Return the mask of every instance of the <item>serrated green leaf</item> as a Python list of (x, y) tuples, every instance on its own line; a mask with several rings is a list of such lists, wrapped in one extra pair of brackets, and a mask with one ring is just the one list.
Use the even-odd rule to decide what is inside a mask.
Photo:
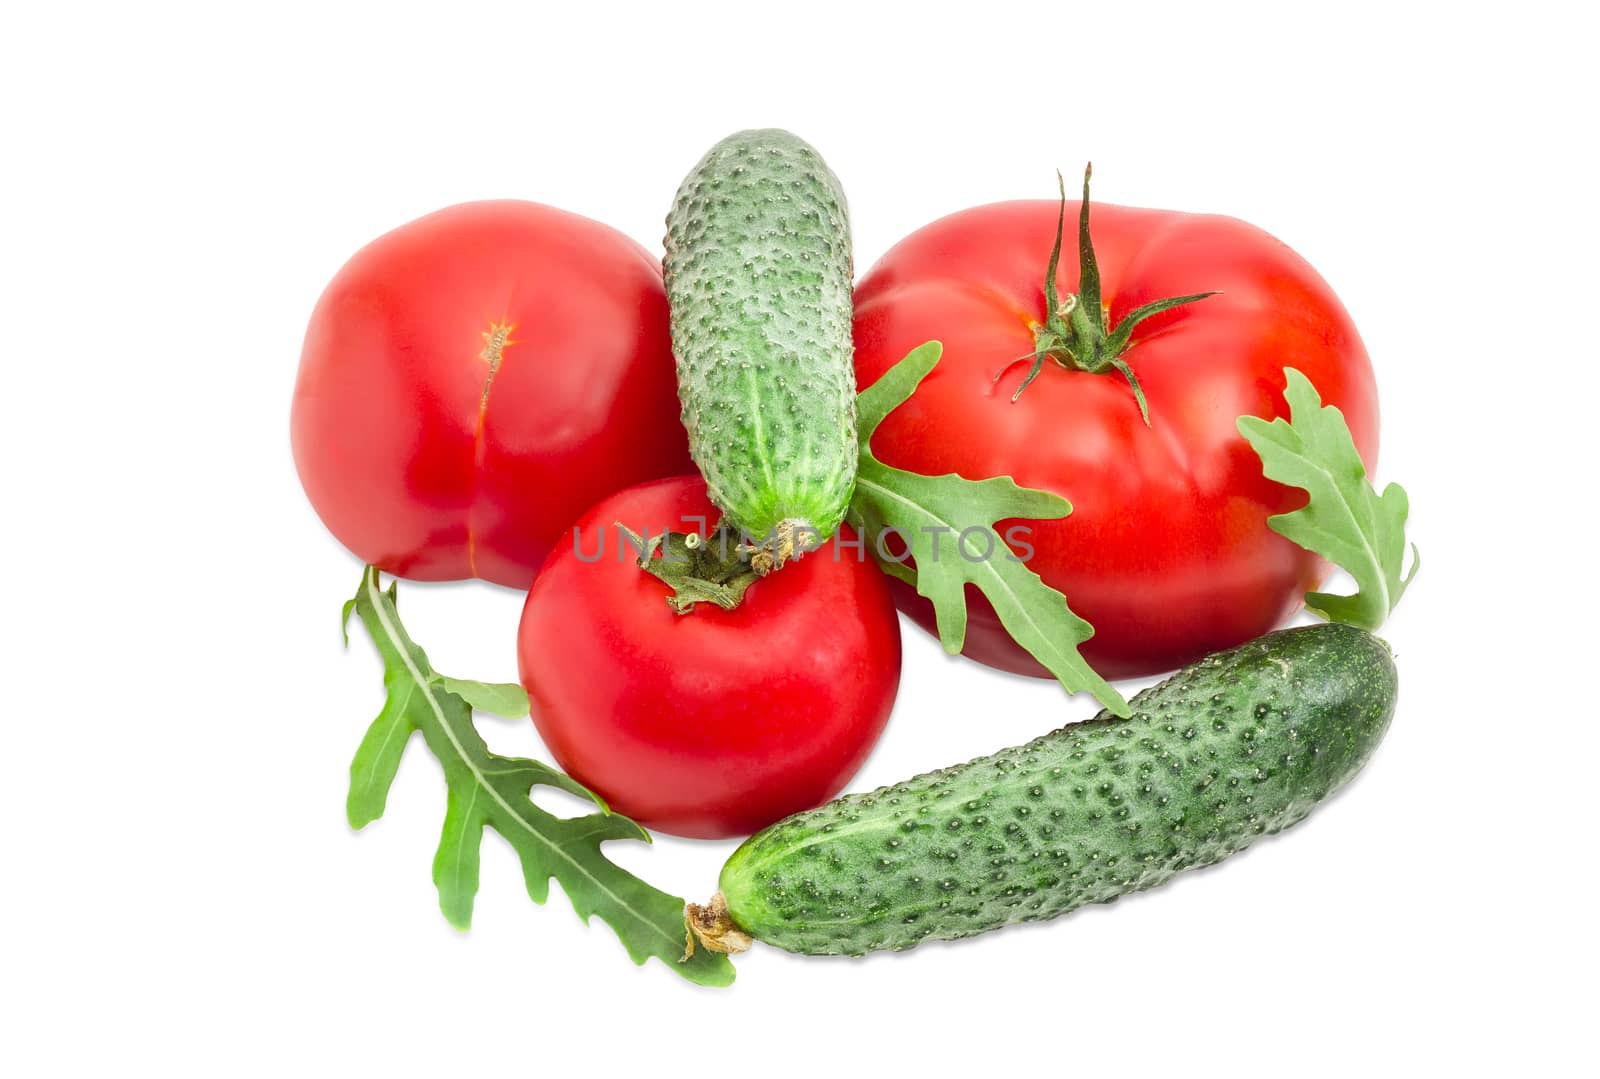
[(1337, 406), (1323, 407), (1318, 392), (1306, 376), (1295, 368), (1285, 368), (1285, 398), (1291, 409), (1290, 418), (1269, 421), (1253, 416), (1239, 417), (1237, 428), (1262, 459), (1264, 473), (1269, 479), (1305, 490), (1310, 498), (1303, 508), (1268, 518), (1268, 525), (1290, 540), (1344, 568), (1356, 582), (1358, 592), (1349, 596), (1318, 592), (1307, 593), (1307, 607), (1329, 619), (1376, 631), (1397, 604), (1421, 564), (1414, 545), (1410, 573), (1402, 574), (1406, 546), (1404, 528), (1409, 509), (1407, 494), (1393, 482), (1379, 494), (1369, 482), (1345, 419)]
[(870, 439), (887, 414), (907, 400), (938, 361), (943, 346), (930, 341), (912, 351), (858, 396), (859, 471), (848, 519), (875, 549), (890, 530), (906, 543), (915, 568), (879, 558), (885, 570), (911, 584), (933, 604), (942, 645), (948, 653), (959, 653), (965, 641), (967, 618), (965, 587), (969, 582), (984, 592), (1010, 636), (1051, 672), (1069, 692), (1088, 691), (1117, 715), (1129, 714), (1125, 699), (1084, 661), (1077, 647), (1093, 635), (1093, 628), (1070, 609), (1065, 595), (1048, 585), (1011, 552), (992, 525), (1002, 519), (1058, 519), (1072, 512), (1069, 502), (1049, 492), (1021, 487), (1008, 476), (972, 481), (958, 475), (924, 476), (886, 466), (872, 454)]
[[(559, 770), (540, 761), (523, 758), (497, 757), (494, 767), (485, 769), (485, 774), (510, 784), (526, 797), (535, 783), (564, 790), (578, 797), (592, 802), (607, 814), (611, 812), (604, 800), (597, 794)], [(627, 817), (619, 817), (638, 829), (638, 838), (650, 843), (650, 836)]]
[[(684, 901), (654, 888), (611, 862), (600, 849), (607, 840), (649, 840), (648, 834), (629, 818), (613, 814), (581, 784), (541, 762), (492, 754), (473, 725), (471, 700), (486, 701), (499, 707), (514, 703), (508, 687), (449, 680), (433, 671), (423, 651), (407, 635), (396, 612), (396, 587), (382, 588), (377, 569), (367, 567), (353, 606), (384, 661), (387, 703), (369, 729), (352, 764), (352, 785), (347, 807), (352, 824), (358, 827), (380, 816), (407, 738), (417, 730), (443, 769), (448, 791), (446, 815), (432, 869), (442, 911), (453, 926), (468, 928), (478, 887), (482, 833), (486, 826), (500, 833), (518, 854), (530, 898), (542, 903), (554, 878), (585, 922), (596, 915), (612, 927), (635, 964), (656, 956), (683, 978), (709, 987), (731, 984), (735, 973), (727, 957), (699, 949), (685, 962)], [(552, 786), (595, 801), (600, 811), (575, 818), (558, 817), (535, 804), (529, 796), (535, 783)]]

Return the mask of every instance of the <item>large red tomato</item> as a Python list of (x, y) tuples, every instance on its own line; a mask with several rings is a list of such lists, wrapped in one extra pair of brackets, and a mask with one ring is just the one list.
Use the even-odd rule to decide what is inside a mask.
[(302, 484), (325, 525), (358, 556), (392, 574), (425, 580), (477, 577), (525, 588), (556, 540), (596, 499), (636, 482), (692, 470), (676, 396), (664, 291), (658, 262), (632, 240), (598, 222), (532, 202), (492, 201), (452, 206), (400, 227), (363, 248), (339, 271), (320, 299), (307, 331), (293, 406), (291, 439)]
[[(973, 479), (1000, 475), (1068, 498), (1074, 511), (1063, 520), (1033, 522), (1031, 566), (1096, 628), (1082, 653), (1107, 678), (1148, 675), (1258, 636), (1286, 618), (1328, 571), (1324, 562), (1268, 529), (1267, 517), (1303, 506), (1304, 494), (1264, 479), (1260, 461), (1235, 428), (1239, 415), (1286, 416), (1284, 367), (1296, 366), (1345, 417), (1369, 472), (1377, 462), (1378, 407), (1372, 370), (1355, 326), (1328, 285), (1293, 250), (1238, 219), (1095, 204), (1091, 232), (1101, 283), (1100, 303), (1081, 284), (1070, 226), (1081, 204), (1066, 202), (1067, 240), (1055, 280), (1057, 318), (1048, 310), (1045, 279), (1062, 205), (1051, 201), (1020, 201), (977, 207), (934, 222), (897, 243), (870, 271), (856, 290), (855, 340), (858, 383), (867, 386), (916, 345), (935, 338), (945, 346), (940, 362), (909, 400), (886, 418), (872, 442), (877, 455), (890, 465), (932, 474), (956, 472)], [(1008, 637), (989, 604), (973, 592), (966, 654), (1005, 671), (1048, 674)], [(1114, 355), (1114, 333), (1093, 340), (1143, 304), (1215, 290), (1220, 293), (1151, 315), (1135, 325), (1125, 350)], [(934, 625), (929, 604), (897, 582), (897, 602), (923, 626)], [(1052, 354), (1020, 396), (1041, 336)], [(1111, 360), (1127, 364), (1149, 404), (1147, 426), (1130, 380)]]
[(866, 554), (830, 543), (751, 585), (733, 611), (702, 602), (683, 615), (669, 608), (670, 586), (638, 568), (636, 549), (625, 544), (618, 523), (639, 535), (699, 531), (695, 525), (718, 520), (699, 477), (682, 477), (634, 487), (605, 500), (583, 516), (546, 563), (529, 593), (519, 630), (519, 664), (538, 731), (563, 769), (601, 795), (615, 809), (661, 831), (704, 839), (746, 835), (792, 812), (818, 805), (839, 791), (863, 763), (887, 721), (898, 686), (901, 656), (898, 618), (883, 575)]

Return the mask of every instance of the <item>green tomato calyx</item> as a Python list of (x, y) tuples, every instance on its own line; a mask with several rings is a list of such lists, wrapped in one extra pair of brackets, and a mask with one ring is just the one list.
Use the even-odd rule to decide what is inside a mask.
[(690, 613), (698, 602), (709, 602), (725, 610), (738, 608), (748, 588), (762, 575), (751, 565), (750, 548), (741, 542), (737, 532), (723, 525), (706, 537), (694, 532), (685, 533), (671, 532), (641, 537), (618, 522), (615, 527), (638, 554), (637, 566), (670, 586), (674, 592), (666, 600), (674, 612), (681, 615)]
[(1045, 277), (1046, 322), (1034, 325), (1035, 351), (1015, 360), (995, 376), (996, 382), (1019, 361), (1031, 360), (1031, 367), (1011, 399), (1016, 402), (1042, 369), (1047, 358), (1066, 369), (1093, 374), (1118, 373), (1128, 381), (1147, 427), (1150, 423), (1148, 405), (1138, 378), (1123, 355), (1130, 346), (1134, 327), (1152, 315), (1215, 295), (1215, 291), (1157, 300), (1134, 309), (1114, 326), (1108, 326), (1108, 308), (1102, 301), (1099, 269), (1090, 236), (1090, 196), (1092, 164), (1085, 167), (1079, 217), (1079, 292), (1060, 297), (1055, 283), (1063, 239), (1066, 204), (1064, 180), (1058, 170), (1060, 205), (1056, 234)]

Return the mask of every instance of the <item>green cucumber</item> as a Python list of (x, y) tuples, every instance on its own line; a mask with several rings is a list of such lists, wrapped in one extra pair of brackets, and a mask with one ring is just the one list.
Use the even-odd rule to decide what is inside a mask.
[(842, 520), (853, 492), (857, 457), (852, 339), (852, 261), (845, 197), (837, 179), (810, 145), (784, 130), (754, 130), (737, 133), (716, 144), (682, 182), (667, 222), (664, 268), (682, 412), (693, 458), (706, 479), (710, 499), (758, 549), (751, 563), (760, 573), (780, 565), (799, 547), (831, 537)]
[(965, 937), (1021, 922), (1041, 920), (1161, 884), (1181, 871), (1214, 863), (1298, 822), (1357, 772), (1377, 746), (1394, 712), (1398, 679), (1386, 644), (1362, 630), (1336, 623), (1280, 631), (1198, 662), (1133, 698), (1131, 719), (1100, 716), (999, 753), (868, 793), (849, 795), (778, 822), (747, 840), (727, 861), (711, 908), (690, 907), (689, 922), (703, 944), (718, 950), (739, 950), (752, 938), (798, 953), (850, 955)]

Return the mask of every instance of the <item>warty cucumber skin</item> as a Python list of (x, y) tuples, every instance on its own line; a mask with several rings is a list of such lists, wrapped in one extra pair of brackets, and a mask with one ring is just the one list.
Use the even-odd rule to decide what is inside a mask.
[(664, 267), (683, 418), (693, 457), (707, 482), (710, 499), (747, 535), (760, 541), (786, 521), (812, 528), (824, 540), (838, 528), (853, 492), (857, 457), (852, 332), (852, 260), (846, 203), (840, 183), (813, 147), (781, 129), (738, 132), (716, 144), (684, 179), (667, 222)]
[(1012, 749), (867, 793), (850, 795), (776, 823), (745, 842), (725, 864), (719, 885), (734, 924), (758, 940), (797, 953), (850, 955), (965, 937), (1016, 923), (1046, 919), (1160, 884), (1182, 871), (1212, 864), (1298, 822), (1364, 765), (1391, 721), (1397, 694), (1397, 674), (1386, 645), (1359, 628), (1325, 624), (1277, 632), (1198, 662), (1133, 698), (1131, 719), (1104, 713)]

